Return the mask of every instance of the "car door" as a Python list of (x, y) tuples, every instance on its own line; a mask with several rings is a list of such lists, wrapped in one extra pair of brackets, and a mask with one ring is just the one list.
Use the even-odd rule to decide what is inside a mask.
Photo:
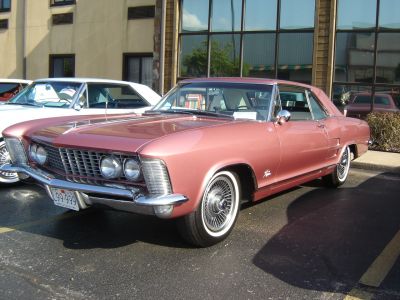
[(276, 123), (275, 125), (280, 144), (281, 154), (281, 160), (277, 176), (275, 178), (277, 182), (286, 180), (307, 174), (323, 167), (326, 163), (328, 144), (328, 138), (324, 123), (318, 117), (313, 114), (308, 95), (310, 95), (306, 88), (298, 86), (284, 85), (279, 85), (279, 92), (282, 109), (287, 110), (291, 113), (291, 120), (282, 124)]

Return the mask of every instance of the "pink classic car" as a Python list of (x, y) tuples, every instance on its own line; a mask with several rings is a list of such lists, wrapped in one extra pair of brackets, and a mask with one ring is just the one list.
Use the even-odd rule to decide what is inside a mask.
[(56, 205), (78, 210), (98, 205), (136, 213), (154, 215), (163, 218), (178, 218), (179, 230), (187, 241), (198, 246), (209, 246), (226, 238), (234, 227), (242, 201), (258, 201), (270, 195), (320, 177), (328, 186), (336, 187), (344, 183), (348, 175), (351, 159), (361, 155), (367, 151), (370, 133), (367, 123), (361, 120), (344, 117), (321, 90), (311, 86), (285, 81), (243, 78), (205, 78), (183, 81), (173, 89), (151, 110), (140, 116), (127, 115), (115, 117), (88, 116), (54, 118), (21, 123), (10, 127), (3, 132), (12, 163), (1, 168), (5, 171), (18, 172), (21, 179), (27, 175), (42, 184)]

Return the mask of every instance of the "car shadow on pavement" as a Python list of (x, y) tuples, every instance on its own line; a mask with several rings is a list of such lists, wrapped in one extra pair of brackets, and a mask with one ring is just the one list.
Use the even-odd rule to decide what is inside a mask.
[[(375, 259), (390, 241), (400, 228), (400, 203), (399, 198), (400, 190), (399, 181), (390, 181), (383, 173), (367, 180), (358, 186), (354, 187), (343, 187), (336, 189), (317, 188), (301, 196), (290, 204), (287, 210), (287, 224), (262, 247), (253, 258), (253, 262), (258, 268), (293, 286), (320, 291), (346, 293), (356, 285), (361, 277)], [(321, 181), (314, 181), (306, 186), (318, 187)]]
[(191, 248), (181, 238), (173, 221), (164, 220), (153, 217), (93, 207), (79, 212), (71, 211), (54, 205), (43, 189), (33, 185), (25, 185), (21, 184), (9, 188), (5, 188), (0, 191), (0, 202), (2, 209), (0, 213), (0, 227), (10, 227), (22, 231), (45, 236), (62, 240), (65, 247), (71, 249), (116, 248), (133, 244), (138, 241), (177, 248)]

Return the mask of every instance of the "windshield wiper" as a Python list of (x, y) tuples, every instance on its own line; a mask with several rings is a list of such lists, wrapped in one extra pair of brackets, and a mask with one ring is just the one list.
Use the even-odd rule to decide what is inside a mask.
[(145, 112), (145, 114), (182, 114), (197, 115), (206, 116), (219, 117), (233, 119), (235, 118), (233, 116), (220, 113), (213, 112), (200, 110), (177, 109), (176, 109), (170, 109), (166, 110), (150, 110)]

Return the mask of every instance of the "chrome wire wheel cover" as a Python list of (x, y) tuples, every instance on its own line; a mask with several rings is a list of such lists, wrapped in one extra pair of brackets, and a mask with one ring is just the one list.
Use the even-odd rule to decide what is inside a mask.
[[(19, 181), (19, 179), (17, 173), (13, 172), (6, 172), (0, 171), (0, 182), (5, 183), (13, 183)], [(4, 166), (3, 165), (11, 162), (9, 154), (6, 148), (5, 143), (4, 141), (0, 141), (0, 166)]]
[(201, 214), (204, 227), (208, 234), (214, 237), (218, 237), (223, 235), (230, 230), (235, 220), (238, 211), (239, 203), (239, 193), (237, 181), (231, 172), (222, 171), (224, 172), (217, 173), (210, 181), (203, 196), (201, 207)]
[(339, 163), (337, 166), (337, 175), (340, 182), (344, 182), (346, 180), (349, 170), (350, 166), (350, 162), (351, 158), (350, 155), (350, 151), (349, 147), (346, 147), (343, 153)]

